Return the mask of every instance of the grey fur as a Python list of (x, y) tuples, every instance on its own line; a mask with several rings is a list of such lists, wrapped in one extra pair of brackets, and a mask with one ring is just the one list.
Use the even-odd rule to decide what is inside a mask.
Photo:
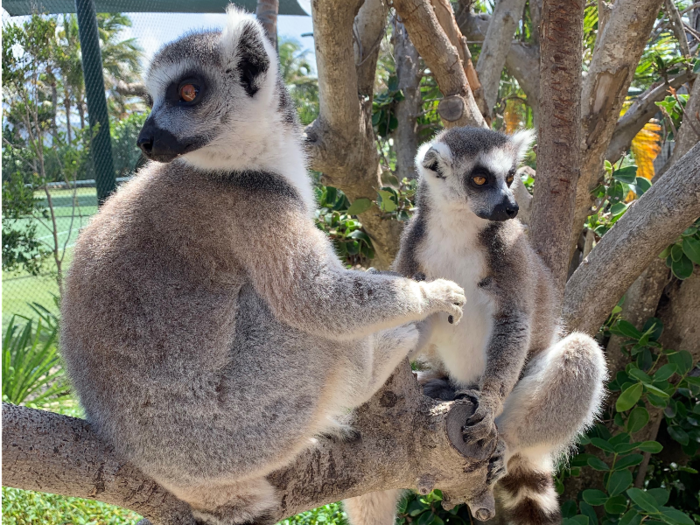
[[(418, 208), (405, 231), (394, 268), (409, 277), (420, 271), (429, 279), (449, 277), (464, 287), (468, 300), (461, 325), (455, 329), (441, 314), (427, 319), (429, 335), (419, 358), (432, 369), (417, 373), (425, 393), (442, 399), (463, 395), (479, 398), (479, 408), (463, 429), (465, 441), (481, 445), (487, 454), (493, 451), (490, 468), (494, 484), (506, 473), (506, 465), (513, 471), (496, 486), (506, 510), (505, 522), (530, 524), (549, 523), (558, 518), (558, 508), (551, 478), (554, 462), (584, 428), (591, 423), (600, 406), (606, 369), (604, 355), (593, 339), (580, 333), (560, 339), (552, 280), (546, 267), (531, 247), (519, 220), (484, 220), (489, 200), (513, 198), (507, 179), (520, 162), (528, 137), (521, 135), (510, 137), (485, 129), (457, 128), (444, 132), (420, 149), (416, 162), (420, 176)], [(467, 182), (476, 169), (487, 169), (491, 178), (486, 189), (475, 193)], [(353, 525), (391, 525), (394, 516), (389, 513), (362, 521), (354, 520)], [(539, 492), (527, 484), (541, 475), (549, 482), (539, 484)], [(352, 503), (353, 509), (363, 505), (361, 496)], [(370, 503), (376, 506), (377, 495), (373, 493)]]
[[(226, 34), (190, 35), (164, 49), (155, 59), (146, 82), (156, 103), (150, 118), (166, 126), (178, 140), (208, 134), (208, 144), (169, 163), (151, 162), (109, 199), (78, 239), (63, 293), (61, 347), (66, 366), (90, 423), (121, 455), (194, 508), (196, 519), (214, 525), (259, 521), (278, 501), (266, 475), (293, 460), (318, 435), (340, 426), (335, 419), (368, 400), (419, 341), (419, 332), (413, 323), (442, 310), (459, 319), (465, 299), (460, 287), (446, 280), (420, 283), (398, 276), (349, 271), (338, 260), (329, 241), (311, 220), (312, 190), (305, 169), (298, 131), (280, 111), (280, 87), (274, 68), (260, 74), (258, 91), (250, 96), (226, 68), (239, 62), (236, 34), (257, 37), (271, 64), (276, 62), (260, 26), (233, 11)], [(178, 72), (177, 54), (187, 57), (181, 69), (199, 68), (210, 80), (208, 98), (197, 112), (175, 111), (162, 102), (170, 77)]]

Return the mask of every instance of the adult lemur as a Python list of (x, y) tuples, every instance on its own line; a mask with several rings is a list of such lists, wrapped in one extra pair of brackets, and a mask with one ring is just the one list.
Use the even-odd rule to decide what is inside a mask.
[[(418, 375), (426, 393), (445, 399), (454, 399), (455, 389), (479, 398), (479, 408), (463, 430), (465, 440), (496, 451), (492, 458), (492, 480), (503, 475), (506, 464), (508, 472), (496, 485), (502, 519), (511, 524), (553, 523), (560, 519), (551, 473), (557, 456), (567, 449), (577, 434), (593, 420), (601, 401), (606, 368), (603, 354), (592, 338), (575, 332), (561, 340), (549, 272), (531, 247), (520, 222), (513, 219), (519, 210), (510, 188), (517, 167), (532, 139), (529, 131), (508, 136), (487, 129), (457, 128), (443, 132), (419, 150), (416, 163), (420, 176), (417, 210), (405, 231), (394, 268), (403, 275), (451, 279), (464, 287), (468, 300), (460, 326), (450, 325), (447, 314), (435, 314), (427, 320), (431, 330), (422, 356), (433, 368)], [(398, 491), (370, 494), (345, 502), (353, 525), (392, 525)]]
[(110, 199), (79, 238), (63, 295), (61, 345), (66, 364), (89, 421), (123, 456), (193, 507), (197, 519), (209, 524), (232, 524), (258, 520), (278, 502), (266, 475), (291, 461), (317, 435), (338, 426), (333, 419), (368, 400), (418, 342), (418, 330), (412, 322), (441, 311), (460, 318), (465, 297), (459, 285), (443, 280), (420, 283), (405, 278), (345, 270), (311, 217), (314, 205), (293, 105), (278, 75), (277, 58), (258, 23), (231, 9), (225, 31), (192, 33), (167, 46), (154, 57), (145, 81), (154, 105), (137, 142), (152, 161)]

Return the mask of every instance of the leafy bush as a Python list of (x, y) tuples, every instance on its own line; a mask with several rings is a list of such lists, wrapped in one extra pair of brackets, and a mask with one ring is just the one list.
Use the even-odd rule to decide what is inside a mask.
[(57, 352), (57, 325), (48, 323), (44, 320), (28, 320), (22, 325), (17, 323), (17, 317), (13, 316), (7, 326), (3, 340), (2, 357), (2, 401), (17, 404), (23, 404), (36, 408), (42, 408), (48, 405), (60, 403), (69, 398), (68, 388)]

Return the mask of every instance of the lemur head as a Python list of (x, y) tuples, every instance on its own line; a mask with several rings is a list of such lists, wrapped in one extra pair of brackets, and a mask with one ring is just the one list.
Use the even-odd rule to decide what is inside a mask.
[(166, 163), (182, 155), (191, 163), (206, 165), (207, 159), (229, 155), (233, 157), (238, 149), (245, 149), (245, 142), (254, 140), (256, 134), (268, 132), (263, 124), (270, 122), (284, 122), (294, 126), (295, 113), (289, 111), (284, 88), (279, 86), (277, 57), (260, 24), (242, 11), (229, 6), (227, 24), (223, 31), (206, 31), (191, 33), (164, 47), (154, 58), (145, 76), (145, 85), (153, 104), (151, 113), (144, 125), (137, 140), (138, 145), (149, 159)]
[(518, 165), (522, 160), (535, 134), (530, 130), (519, 131), (510, 136), (488, 129), (464, 127), (449, 129), (438, 134), (434, 140), (421, 146), (416, 157), (416, 166), (437, 205), (453, 209), (469, 209), (480, 218), (495, 221), (502, 221), (514, 218), (519, 209), (511, 189)]

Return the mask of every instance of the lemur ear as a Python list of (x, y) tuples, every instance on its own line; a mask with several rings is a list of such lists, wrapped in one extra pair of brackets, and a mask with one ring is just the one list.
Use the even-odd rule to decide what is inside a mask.
[(230, 5), (227, 11), (228, 21), (221, 38), (222, 46), (226, 59), (230, 61), (229, 70), (238, 72), (238, 78), (249, 96), (254, 96), (263, 84), (264, 78), (271, 65), (271, 54), (266, 48), (266, 37), (262, 28), (257, 21), (244, 12)]
[(516, 150), (517, 162), (522, 161), (535, 138), (535, 131), (531, 129), (525, 129), (515, 132), (510, 138), (510, 139)]
[(416, 158), (416, 166), (419, 172), (431, 175), (440, 179), (445, 179), (449, 173), (451, 162), (451, 153), (448, 147), (443, 142), (424, 143), (419, 149)]

